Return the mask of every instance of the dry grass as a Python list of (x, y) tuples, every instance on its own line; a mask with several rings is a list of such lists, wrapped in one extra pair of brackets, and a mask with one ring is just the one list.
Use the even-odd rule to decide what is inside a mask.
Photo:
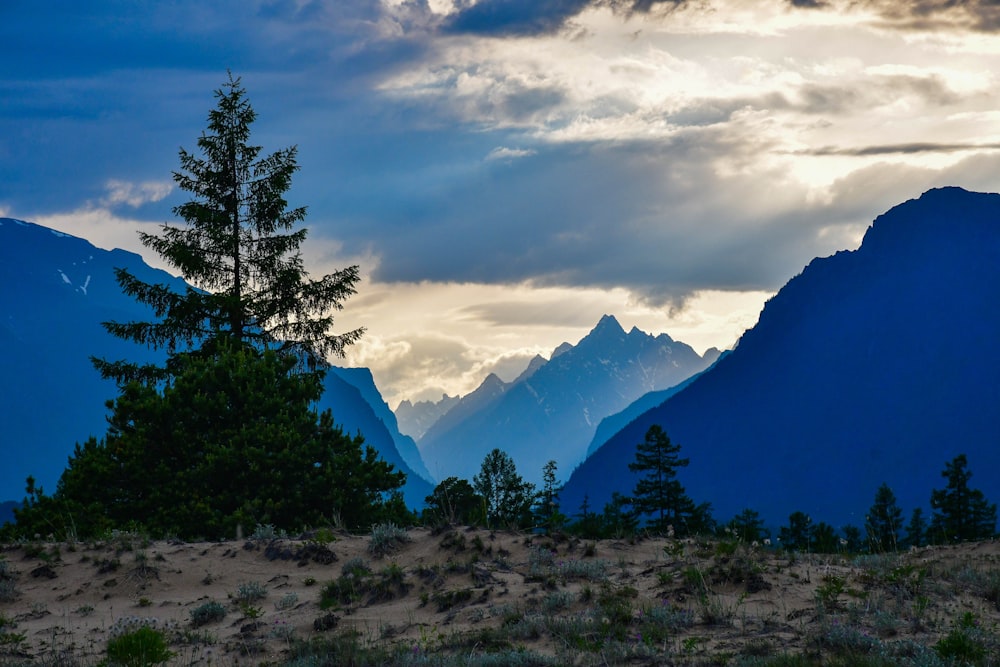
[(415, 528), (383, 555), (372, 554), (371, 537), (340, 534), (330, 543), (283, 539), (201, 544), (110, 540), (103, 543), (9, 545), (2, 551), (8, 593), (0, 599), (0, 664), (96, 664), (106, 657), (107, 640), (122, 628), (150, 624), (165, 634), (177, 665), (296, 664), (691, 664), (748, 665), (834, 664), (907, 665), (964, 664), (999, 665), (1000, 545), (988, 542), (873, 556), (790, 554), (713, 540), (584, 541), (507, 532), (458, 529), (441, 533)]

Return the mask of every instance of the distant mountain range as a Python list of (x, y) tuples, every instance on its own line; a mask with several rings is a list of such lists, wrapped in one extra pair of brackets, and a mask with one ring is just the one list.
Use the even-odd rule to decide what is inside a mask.
[[(183, 290), (183, 281), (146, 265), (139, 255), (120, 250), (104, 251), (81, 239), (27, 222), (0, 217), (0, 345), (5, 352), (0, 359), (0, 447), (4, 461), (0, 468), (0, 499), (23, 499), (25, 478), (32, 474), (45, 489), (52, 491), (76, 443), (106, 433), (105, 401), (117, 395), (115, 384), (101, 379), (88, 360), (91, 355), (113, 359), (156, 360), (157, 353), (107, 335), (100, 322), (151, 319), (150, 311), (122, 293), (114, 278), (114, 267), (126, 267), (144, 281), (164, 283)], [(351, 434), (359, 432), (389, 462), (408, 474), (404, 495), (409, 505), (419, 507), (433, 488), (422, 465), (412, 467), (406, 461), (420, 462), (413, 440), (399, 434), (395, 419), (376, 389), (367, 370), (334, 369), (328, 375), (319, 409), (331, 408), (335, 421)]]
[(443, 394), (439, 401), (418, 401), (414, 403), (409, 400), (404, 400), (400, 402), (395, 411), (400, 431), (410, 436), (415, 440), (420, 440), (430, 427), (459, 402), (460, 397)]
[(570, 477), (561, 498), (564, 512), (575, 513), (586, 495), (592, 508), (601, 509), (614, 491), (630, 494), (637, 478), (626, 468), (650, 424), (660, 424), (691, 462), (677, 476), (694, 500), (712, 502), (717, 519), (727, 520), (746, 507), (758, 510), (771, 525), (785, 524), (791, 511), (805, 511), (816, 521), (862, 526), (879, 484), (888, 483), (907, 515), (916, 506), (929, 511), (930, 490), (944, 487), (943, 465), (960, 453), (967, 454), (974, 486), (995, 502), (1000, 498), (1000, 321), (1000, 195), (945, 188), (930, 191), (877, 217), (858, 249), (814, 260), (767, 303), (756, 326), (744, 334), (733, 352), (672, 397), (639, 416), (601, 446)]
[(665, 335), (653, 336), (634, 328), (627, 334), (613, 316), (606, 315), (577, 345), (563, 344), (554, 351), (551, 359), (536, 358), (522, 375), (508, 384), (491, 374), (474, 393), (464, 397), (427, 430), (417, 443), (429, 471), (438, 480), (453, 476), (472, 480), (486, 455), (495, 447), (505, 451), (513, 458), (525, 480), (540, 482), (542, 469), (549, 460), (555, 460), (564, 475), (582, 461), (601, 419), (619, 411), (649, 391), (669, 388), (710, 365), (720, 353), (714, 348), (701, 357), (689, 346)]

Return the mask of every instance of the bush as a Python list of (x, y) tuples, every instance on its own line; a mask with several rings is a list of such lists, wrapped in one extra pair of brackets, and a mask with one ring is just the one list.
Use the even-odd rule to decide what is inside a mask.
[(191, 622), (194, 627), (199, 627), (214, 622), (222, 620), (225, 616), (226, 612), (223, 605), (215, 601), (211, 601), (203, 604), (191, 611)]
[(262, 600), (267, 597), (267, 590), (263, 585), (257, 582), (245, 582), (239, 584), (235, 598), (238, 604), (248, 604)]
[(167, 648), (166, 641), (162, 632), (147, 626), (143, 626), (134, 631), (123, 634), (113, 638), (108, 641), (107, 649), (108, 663), (112, 665), (120, 665), (126, 667), (145, 667), (166, 662), (174, 655)]
[(373, 526), (371, 540), (368, 546), (369, 553), (376, 557), (381, 557), (394, 551), (400, 545), (411, 540), (404, 528), (399, 527), (392, 523), (386, 523)]

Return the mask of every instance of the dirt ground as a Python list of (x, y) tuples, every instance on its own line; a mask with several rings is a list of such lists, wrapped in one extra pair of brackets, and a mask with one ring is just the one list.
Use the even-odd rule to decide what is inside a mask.
[[(489, 629), (511, 629), (504, 641), (544, 655), (568, 656), (585, 665), (587, 638), (616, 637), (621, 662), (654, 662), (657, 654), (723, 663), (740, 656), (834, 650), (836, 641), (860, 641), (863, 634), (884, 642), (908, 640), (931, 647), (965, 618), (994, 631), (1000, 621), (1000, 544), (989, 542), (919, 549), (899, 554), (857, 556), (789, 554), (760, 545), (690, 539), (587, 540), (465, 528), (434, 531), (418, 527), (385, 556), (371, 553), (372, 536), (325, 535), (323, 539), (286, 539), (199, 543), (150, 541), (128, 534), (93, 543), (35, 543), (0, 547), (0, 664), (72, 662), (91, 665), (105, 657), (108, 638), (145, 623), (165, 631), (177, 665), (281, 663), (296, 641), (354, 631), (361, 644), (392, 643), (413, 651), (443, 651)], [(553, 621), (593, 625), (594, 631), (555, 632)], [(321, 604), (322, 590), (354, 591)], [(855, 628), (859, 635), (842, 638), (843, 628)], [(668, 632), (650, 635), (652, 629), (669, 625)], [(532, 618), (539, 630), (524, 630)], [(662, 620), (652, 627), (644, 615)]]

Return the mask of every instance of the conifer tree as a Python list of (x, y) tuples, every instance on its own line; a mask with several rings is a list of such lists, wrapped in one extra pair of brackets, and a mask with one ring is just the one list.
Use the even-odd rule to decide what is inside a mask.
[(645, 473), (637, 482), (634, 488), (632, 501), (637, 515), (650, 517), (646, 527), (655, 532), (667, 533), (671, 527), (679, 536), (706, 527), (708, 505), (697, 507), (685, 492), (684, 488), (676, 478), (677, 468), (689, 465), (689, 459), (679, 457), (680, 445), (672, 443), (660, 425), (653, 424), (648, 430), (643, 443), (637, 444), (635, 461), (628, 466), (631, 472)]
[(933, 512), (929, 534), (931, 541), (939, 544), (983, 539), (993, 537), (996, 532), (997, 506), (988, 502), (981, 490), (968, 488), (972, 473), (967, 468), (968, 464), (966, 454), (960, 454), (947, 464), (941, 475), (948, 480), (946, 488), (933, 491), (931, 495), (931, 505)]
[(749, 508), (745, 508), (725, 525), (728, 529), (728, 533), (741, 542), (748, 544), (755, 542), (760, 542), (768, 537), (768, 533), (758, 512)]
[(290, 373), (295, 359), (244, 345), (237, 349), (223, 342), (212, 356), (184, 352), (175, 356), (173, 381), (161, 388), (138, 382), (129, 383), (110, 405), (112, 411), (106, 436), (78, 445), (52, 496), (43, 496), (18, 516), (18, 529), (27, 534), (56, 509), (72, 513), (80, 537), (92, 536), (110, 528), (138, 526), (154, 535), (174, 535), (187, 539), (214, 539), (235, 534), (238, 524), (247, 528), (267, 523), (292, 530), (337, 523), (356, 530), (381, 521), (405, 522), (409, 515), (397, 491), (406, 479), (357, 436), (351, 438), (334, 425), (330, 410), (318, 415), (311, 407), (323, 389), (316, 374)]
[(865, 525), (870, 551), (874, 553), (883, 553), (897, 550), (898, 545), (899, 533), (903, 523), (902, 511), (896, 503), (896, 499), (891, 489), (887, 484), (883, 483), (876, 492), (874, 503), (867, 513)]
[[(606, 537), (614, 537), (619, 538), (634, 534), (638, 526), (638, 515), (635, 509), (633, 499), (626, 496), (617, 491), (612, 493), (610, 501), (605, 504), (601, 520), (602, 533)], [(671, 530), (666, 531), (669, 535)]]
[(562, 489), (562, 485), (558, 483), (556, 476), (557, 463), (553, 460), (549, 460), (543, 468), (543, 486), (536, 499), (534, 514), (536, 526), (543, 528), (548, 534), (563, 527), (567, 518), (560, 512), (558, 497)]
[(909, 547), (918, 547), (923, 546), (926, 542), (927, 522), (923, 514), (923, 509), (918, 507), (913, 510), (910, 520), (905, 529), (904, 544)]
[[(163, 224), (161, 234), (139, 233), (142, 243), (156, 252), (192, 286), (181, 295), (165, 285), (145, 283), (122, 268), (115, 273), (124, 292), (152, 308), (158, 322), (104, 323), (108, 331), (118, 337), (155, 348), (168, 350), (201, 349), (210, 352), (218, 338), (227, 338), (296, 357), (307, 368), (326, 368), (328, 355), (342, 356), (345, 347), (359, 340), (363, 329), (333, 335), (333, 312), (342, 309), (342, 301), (354, 293), (360, 270), (355, 265), (315, 280), (307, 277), (299, 248), (306, 237), (306, 228), (292, 229), (306, 218), (305, 208), (289, 208), (285, 195), (298, 168), (295, 146), (262, 157), (262, 147), (250, 144), (250, 127), (257, 117), (239, 80), (230, 74), (227, 82), (215, 94), (219, 105), (208, 114), (208, 128), (197, 141), (201, 156), (180, 149), (181, 170), (173, 174), (178, 187), (193, 197), (173, 210), (186, 223), (179, 226)], [(100, 373), (123, 384), (132, 379), (163, 379), (170, 370), (125, 362), (93, 359)]]
[(812, 543), (815, 528), (810, 517), (802, 511), (795, 511), (789, 517), (789, 525), (779, 529), (779, 538), (784, 548), (790, 551), (808, 551)]
[(291, 529), (324, 521), (359, 528), (381, 520), (405, 521), (410, 517), (397, 491), (406, 479), (359, 438), (346, 437), (334, 424), (330, 411), (319, 415), (309, 407), (319, 399), (328, 355), (337, 355), (361, 336), (361, 329), (338, 335), (331, 333), (332, 315), (353, 292), (359, 277), (357, 266), (314, 280), (307, 277), (299, 249), (305, 237), (303, 208), (289, 209), (284, 196), (298, 167), (294, 146), (266, 156), (248, 140), (256, 116), (238, 79), (232, 76), (216, 94), (218, 106), (209, 113), (208, 128), (198, 141), (200, 156), (180, 150), (181, 168), (174, 181), (193, 198), (173, 210), (186, 224), (162, 227), (162, 234), (140, 236), (192, 285), (181, 294), (164, 285), (146, 284), (122, 269), (116, 272), (123, 291), (152, 309), (156, 322), (105, 323), (109, 333), (168, 352), (164, 367), (94, 359), (99, 372), (119, 382), (121, 396), (108, 404), (112, 412), (106, 437), (79, 445), (52, 498), (38, 493), (17, 526), (32, 524), (46, 506), (65, 508), (90, 521), (94, 530), (134, 523), (153, 531), (191, 537), (231, 535), (237, 523), (269, 522)]

